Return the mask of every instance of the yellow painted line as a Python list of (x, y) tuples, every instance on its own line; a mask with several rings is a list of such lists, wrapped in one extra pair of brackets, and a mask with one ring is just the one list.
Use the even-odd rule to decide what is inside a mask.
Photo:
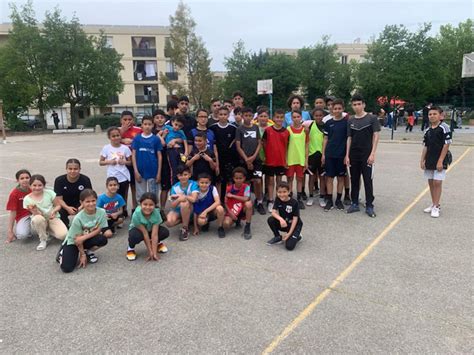
[[(261, 354), (270, 354), (310, 315), (311, 315), (317, 306), (341, 283), (349, 276), (352, 272), (370, 253), (404, 217), (424, 196), (429, 191), (429, 187), (427, 187), (396, 217), (352, 262), (349, 266), (338, 275), (331, 284), (315, 297), (313, 301), (276, 337), (273, 340)], [(454, 168), (473, 148), (467, 148), (459, 158), (448, 167), (448, 172)]]

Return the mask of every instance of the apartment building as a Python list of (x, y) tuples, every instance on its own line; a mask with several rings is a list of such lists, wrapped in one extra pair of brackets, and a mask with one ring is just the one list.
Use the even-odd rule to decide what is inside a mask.
[[(136, 112), (148, 112), (155, 106), (165, 107), (170, 94), (159, 81), (160, 72), (164, 74), (171, 80), (175, 80), (182, 85), (187, 85), (187, 77), (185, 73), (177, 69), (165, 51), (165, 44), (169, 39), (169, 26), (131, 26), (99, 25), (82, 25), (83, 30), (89, 35), (99, 35), (101, 29), (106, 33), (108, 45), (116, 49), (118, 53), (123, 55), (121, 62), (123, 69), (121, 74), (124, 85), (123, 91), (116, 96), (112, 98), (108, 106), (104, 108), (85, 108), (79, 115), (79, 124), (89, 115), (98, 114), (106, 112), (120, 112), (126, 109)], [(0, 45), (7, 40), (11, 24), (0, 24)], [(62, 119), (70, 122), (68, 106), (55, 109)], [(53, 125), (50, 114), (47, 112), (48, 125)]]
[[(343, 64), (348, 64), (352, 59), (359, 63), (365, 60), (364, 56), (367, 52), (367, 44), (363, 43), (360, 43), (360, 40), (355, 40), (354, 43), (340, 43), (335, 45), (337, 46), (336, 53), (338, 54), (340, 62)], [(282, 53), (290, 55), (295, 56), (297, 55), (298, 49), (294, 48), (266, 48), (267, 52), (272, 53)]]

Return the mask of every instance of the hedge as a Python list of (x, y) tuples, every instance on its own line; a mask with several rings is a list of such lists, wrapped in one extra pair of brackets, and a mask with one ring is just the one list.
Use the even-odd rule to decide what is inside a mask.
[(105, 116), (102, 115), (98, 116), (92, 116), (86, 119), (85, 123), (85, 127), (90, 127), (94, 128), (96, 125), (100, 125), (101, 128), (105, 130), (106, 129), (110, 127), (115, 126), (119, 127), (120, 125), (120, 116), (116, 115), (111, 115)]

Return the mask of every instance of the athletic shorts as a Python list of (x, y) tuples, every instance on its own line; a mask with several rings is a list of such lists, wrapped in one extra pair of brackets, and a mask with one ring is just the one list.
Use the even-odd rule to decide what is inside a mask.
[(424, 175), (426, 179), (443, 181), (444, 180), (445, 180), (446, 175), (446, 171), (444, 168), (442, 171), (434, 170), (430, 170), (426, 169), (424, 172)]
[(128, 165), (130, 166), (127, 166), (128, 171), (129, 169), (130, 175), (130, 186), (135, 186), (135, 178), (133, 165)]
[[(325, 171), (321, 161), (322, 156), (321, 152), (315, 152), (315, 153), (309, 156), (308, 159), (308, 170), (309, 170), (315, 175), (323, 175)], [(307, 170), (306, 172), (308, 174), (309, 174)]]
[(282, 166), (271, 166), (263, 165), (263, 169), (262, 169), (264, 174), (270, 176), (284, 176), (286, 173), (286, 168)]
[(293, 177), (296, 173), (296, 177), (299, 178), (303, 178), (304, 176), (304, 167), (300, 165), (292, 165), (290, 166), (289, 166), (286, 172), (286, 176), (289, 177)]
[(247, 164), (244, 162), (241, 163), (241, 166), (247, 170), (247, 178), (248, 180), (257, 179), (262, 179), (263, 175), (263, 168), (261, 160), (257, 159), (255, 159), (253, 163), (253, 170), (251, 170), (247, 168)]
[(347, 175), (347, 171), (346, 167), (344, 163), (344, 158), (326, 158), (325, 161), (325, 175), (329, 177), (340, 177), (345, 176)]

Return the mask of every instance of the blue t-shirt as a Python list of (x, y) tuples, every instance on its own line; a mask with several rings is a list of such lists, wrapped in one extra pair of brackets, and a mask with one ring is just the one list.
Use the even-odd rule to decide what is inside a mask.
[[(173, 127), (170, 125), (165, 125), (164, 129), (169, 131), (165, 138), (165, 143), (168, 144), (171, 140), (176, 139), (182, 139), (184, 143), (187, 139), (185, 134), (183, 130), (175, 131)], [(183, 143), (179, 144), (183, 147)]]
[(114, 213), (120, 208), (124, 206), (125, 206), (125, 201), (122, 196), (117, 193), (114, 197), (108, 197), (105, 193), (98, 196), (97, 203), (96, 202), (97, 207), (103, 208), (106, 212), (108, 214)]
[(326, 146), (325, 155), (328, 158), (343, 158), (346, 153), (347, 134), (348, 126), (348, 121), (345, 119), (337, 120), (331, 119), (325, 123), (323, 131), (324, 135), (328, 137), (328, 141)]
[(162, 145), (160, 140), (157, 136), (153, 135), (146, 138), (141, 134), (135, 137), (132, 143), (132, 149), (136, 152), (136, 156), (137, 168), (142, 178), (147, 179), (151, 179), (156, 177), (158, 170), (158, 162), (157, 153), (162, 150)]
[[(283, 126), (286, 127), (291, 126), (293, 122), (291, 116), (291, 111), (285, 113), (285, 118)], [(308, 111), (302, 111), (302, 120), (305, 121), (311, 120), (311, 117)]]
[(207, 136), (207, 148), (212, 151), (215, 143), (215, 135), (213, 131), (209, 129), (205, 130), (200, 130), (196, 128), (193, 128), (191, 131), (194, 139), (198, 132), (205, 132)]
[(199, 191), (198, 183), (193, 180), (189, 180), (187, 186), (183, 188), (180, 182), (178, 182), (172, 186), (170, 193), (170, 195), (181, 194), (183, 194), (187, 196), (194, 192)]

